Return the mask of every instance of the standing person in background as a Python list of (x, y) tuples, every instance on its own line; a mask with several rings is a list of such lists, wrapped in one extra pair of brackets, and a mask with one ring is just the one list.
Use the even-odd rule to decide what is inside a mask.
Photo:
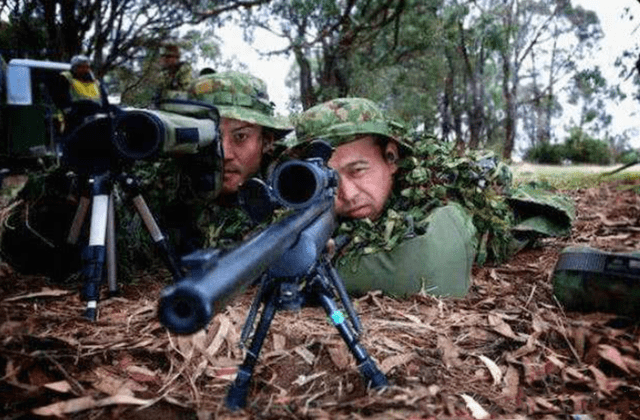
[(161, 48), (160, 63), (160, 85), (155, 97), (155, 103), (167, 99), (186, 99), (188, 95), (188, 91), (190, 86), (193, 81), (193, 70), (190, 64), (180, 60), (181, 56), (180, 49), (177, 44), (166, 44)]

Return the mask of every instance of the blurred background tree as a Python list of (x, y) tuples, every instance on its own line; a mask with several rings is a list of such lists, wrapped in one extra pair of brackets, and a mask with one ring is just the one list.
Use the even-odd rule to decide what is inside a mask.
[[(265, 56), (294, 56), (294, 69), (281, 69), (289, 87), (295, 88), (290, 108), (293, 113), (338, 96), (366, 96), (381, 104), (387, 113), (412, 128), (454, 143), (460, 149), (490, 148), (509, 162), (518, 151), (516, 143), (531, 149), (564, 141), (559, 125), (576, 105), (583, 117), (572, 125), (594, 138), (602, 138), (617, 155), (628, 149), (629, 134), (610, 136), (605, 105), (623, 96), (618, 85), (609, 79), (607, 86), (589, 94), (586, 83), (596, 83), (596, 70), (581, 68), (581, 62), (603, 36), (597, 14), (564, 0), (330, 0), (117, 0), (0, 0), (0, 49), (5, 60), (15, 57), (65, 61), (78, 52), (91, 56), (97, 76), (104, 77), (112, 93), (124, 93), (134, 103), (147, 100), (149, 81), (156, 77), (159, 46), (169, 40), (181, 46), (184, 60), (192, 64), (215, 61), (217, 69), (242, 68), (242, 63), (221, 62), (219, 29), (226, 24), (242, 27), (246, 41), (253, 42), (259, 27), (285, 39), (286, 47), (264, 51)], [(615, 63), (629, 75), (637, 54), (631, 49)]]

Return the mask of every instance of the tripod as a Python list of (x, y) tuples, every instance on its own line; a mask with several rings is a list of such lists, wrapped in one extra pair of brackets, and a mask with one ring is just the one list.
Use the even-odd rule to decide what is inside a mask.
[(143, 222), (165, 264), (176, 281), (182, 278), (181, 270), (170, 248), (167, 240), (161, 231), (139, 190), (139, 183), (136, 178), (125, 173), (114, 174), (109, 169), (98, 173), (83, 177), (83, 191), (67, 237), (67, 243), (74, 245), (78, 242), (84, 222), (91, 207), (88, 246), (82, 251), (83, 277), (84, 275), (83, 296), (87, 303), (84, 317), (92, 321), (97, 320), (97, 303), (99, 299), (101, 285), (105, 266), (110, 297), (118, 292), (116, 280), (116, 246), (114, 200), (113, 188), (116, 183), (123, 188)]
[[(263, 275), (258, 293), (254, 299), (241, 334), (241, 342), (247, 341), (253, 327), (259, 306), (263, 303), (263, 309), (244, 360), (240, 366), (235, 380), (229, 389), (225, 402), (229, 409), (234, 410), (245, 407), (249, 386), (263, 343), (275, 314), (279, 310), (296, 310), (308, 303), (318, 303), (323, 307), (331, 322), (337, 329), (355, 358), (366, 385), (378, 389), (386, 387), (388, 382), (385, 376), (378, 368), (357, 338), (362, 331), (362, 326), (347, 294), (343, 281), (326, 257), (322, 257), (302, 281), (274, 279), (267, 274)], [(347, 315), (346, 319), (333, 297), (337, 295)]]

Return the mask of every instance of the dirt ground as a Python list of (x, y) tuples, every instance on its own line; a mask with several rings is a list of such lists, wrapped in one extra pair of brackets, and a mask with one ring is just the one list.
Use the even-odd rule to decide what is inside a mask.
[(552, 272), (561, 250), (568, 245), (588, 245), (612, 251), (637, 251), (640, 237), (640, 197), (631, 181), (567, 193), (575, 199), (578, 214), (570, 237), (548, 239), (499, 266), (474, 267), (470, 296), (460, 300), (417, 296), (407, 299), (393, 299), (374, 292), (353, 301), (366, 330), (360, 340), (392, 384), (383, 392), (367, 390), (345, 344), (319, 308), (305, 308), (299, 312), (278, 312), (268, 334), (250, 389), (247, 409), (231, 412), (224, 405), (225, 393), (244, 355), (238, 344), (239, 336), (254, 289), (236, 298), (223, 312), (216, 315), (207, 330), (189, 337), (170, 334), (157, 320), (156, 305), (167, 276), (162, 270), (144, 273), (132, 284), (122, 285), (121, 295), (99, 302), (100, 317), (94, 324), (80, 318), (85, 304), (78, 297), (79, 284), (64, 286), (49, 282), (43, 277), (21, 275), (5, 264), (0, 276), (0, 419), (60, 418), (81, 419), (203, 419), (218, 418), (251, 419), (340, 419), (527, 418), (564, 419), (575, 414), (589, 414), (579, 419), (640, 419), (640, 340), (635, 320), (607, 313), (566, 313), (553, 297)]

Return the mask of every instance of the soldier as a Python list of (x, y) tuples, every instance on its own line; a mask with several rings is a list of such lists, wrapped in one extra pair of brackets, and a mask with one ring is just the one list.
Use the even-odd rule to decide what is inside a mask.
[[(401, 160), (411, 155), (412, 146), (400, 138), (400, 125), (389, 120), (372, 101), (361, 98), (343, 98), (329, 101), (311, 108), (299, 115), (295, 122), (296, 140), (299, 153), (310, 140), (321, 139), (329, 142), (335, 148), (328, 164), (339, 173), (340, 183), (336, 199), (336, 213), (343, 219), (361, 219), (366, 225), (361, 232), (349, 231), (361, 244), (354, 244), (338, 260), (336, 265), (350, 293), (359, 293), (379, 289), (388, 294), (400, 296), (421, 292), (444, 296), (464, 296), (468, 291), (477, 242), (476, 231), (469, 213), (458, 204), (450, 204), (437, 208), (426, 215), (418, 206), (403, 205), (396, 179), (402, 175)], [(389, 237), (384, 246), (378, 247), (366, 242), (366, 236), (380, 230)], [(399, 234), (393, 225), (410, 227)]]
[[(224, 157), (223, 162), (223, 175), (220, 193), (215, 199), (207, 198), (198, 198), (188, 199), (190, 216), (186, 216), (196, 221), (197, 226), (181, 227), (177, 245), (179, 254), (204, 246), (222, 246), (241, 239), (250, 227), (250, 222), (238, 206), (238, 188), (252, 176), (265, 177), (269, 164), (273, 161), (278, 141), (294, 128), (274, 115), (274, 105), (269, 99), (265, 82), (257, 77), (242, 73), (229, 71), (209, 74), (200, 77), (194, 82), (189, 98), (216, 106), (221, 116), (220, 127)], [(179, 204), (177, 208), (176, 219), (185, 219), (185, 206)]]
[(190, 64), (180, 60), (181, 56), (179, 46), (175, 44), (168, 44), (162, 47), (160, 59), (161, 75), (160, 86), (155, 99), (156, 102), (165, 99), (186, 99), (189, 88), (193, 80), (193, 71)]

